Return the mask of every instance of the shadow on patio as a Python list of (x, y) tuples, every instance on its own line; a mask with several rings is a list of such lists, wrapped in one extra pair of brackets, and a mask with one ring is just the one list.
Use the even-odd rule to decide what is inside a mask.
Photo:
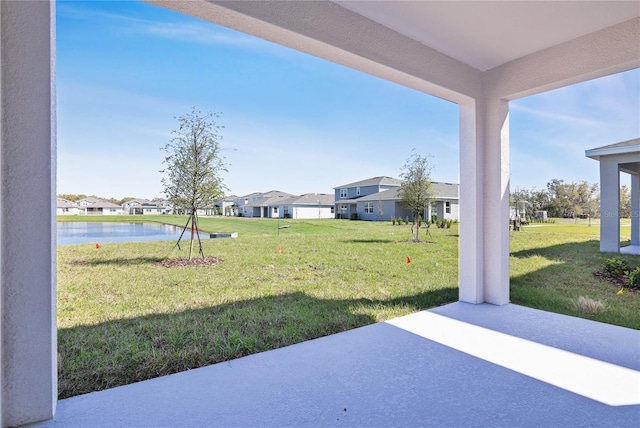
[(55, 419), (34, 425), (43, 427), (118, 426), (154, 427), (257, 426), (555, 426), (600, 426), (633, 427), (640, 421), (640, 332), (624, 328), (513, 305), (500, 306), (454, 303), (383, 323), (378, 323), (290, 346), (172, 375), (59, 401)]
[(59, 367), (59, 399), (131, 383), (196, 368), (333, 334), (374, 323), (376, 319), (368, 314), (370, 308), (406, 307), (414, 311), (455, 301), (458, 288), (451, 287), (385, 300), (361, 299), (321, 299), (299, 292), (232, 302), (216, 306), (116, 320), (96, 324), (60, 329), (58, 335)]

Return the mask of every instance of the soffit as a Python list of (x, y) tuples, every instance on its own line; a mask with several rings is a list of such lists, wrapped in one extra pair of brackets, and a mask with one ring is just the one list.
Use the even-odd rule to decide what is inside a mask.
[(333, 0), (339, 5), (475, 68), (484, 71), (533, 53), (640, 16), (640, 2), (636, 0), (628, 1), (361, 1)]

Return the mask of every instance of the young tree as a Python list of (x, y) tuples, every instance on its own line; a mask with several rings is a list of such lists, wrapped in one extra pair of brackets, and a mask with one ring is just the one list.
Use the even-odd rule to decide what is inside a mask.
[(401, 205), (412, 213), (413, 219), (413, 224), (416, 228), (415, 240), (419, 241), (419, 234), (420, 220), (426, 208), (430, 203), (433, 196), (432, 184), (430, 175), (433, 167), (429, 162), (428, 157), (420, 156), (414, 149), (411, 156), (407, 159), (400, 176), (403, 181), (398, 192)]
[[(220, 118), (220, 113), (211, 112), (203, 114), (194, 107), (190, 113), (176, 118), (179, 124), (179, 129), (172, 131), (173, 137), (170, 142), (163, 147), (167, 154), (164, 161), (165, 167), (161, 172), (166, 175), (161, 179), (166, 197), (175, 209), (181, 209), (190, 214), (190, 220), (186, 223), (185, 229), (191, 222), (191, 237), (189, 255), (189, 261), (192, 257), (194, 236), (197, 231), (197, 210), (212, 206), (215, 200), (222, 198), (227, 189), (222, 180), (221, 173), (228, 171), (224, 159), (220, 154), (220, 142), (222, 138), (220, 132), (224, 127), (217, 124), (216, 119)], [(200, 253), (204, 256), (200, 247)]]

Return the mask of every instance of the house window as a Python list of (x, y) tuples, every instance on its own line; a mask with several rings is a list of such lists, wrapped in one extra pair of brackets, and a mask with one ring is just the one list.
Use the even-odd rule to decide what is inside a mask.
[(335, 207), (333, 206), (331, 206), (331, 214), (334, 214), (335, 210)]
[(278, 208), (276, 207), (273, 208), (273, 213), (276, 214), (278, 213)]
[(445, 212), (448, 214), (452, 213), (451, 212), (451, 208), (450, 203), (451, 202), (447, 201), (445, 203)]
[(356, 196), (360, 196), (361, 192), (360, 191), (360, 187), (357, 187), (356, 190)]
[(367, 214), (369, 214), (373, 213), (373, 202), (366, 202), (364, 206), (364, 212)]
[(341, 204), (340, 207), (340, 212), (343, 213), (347, 213), (348, 208), (346, 204)]
[(347, 198), (348, 196), (347, 190), (345, 187), (344, 189), (340, 189), (340, 198)]

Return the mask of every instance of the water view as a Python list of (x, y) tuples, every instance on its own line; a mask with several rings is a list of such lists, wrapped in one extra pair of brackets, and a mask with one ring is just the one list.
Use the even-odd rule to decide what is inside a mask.
[[(57, 222), (57, 241), (58, 245), (63, 245), (87, 243), (120, 242), (132, 242), (166, 240), (178, 240), (183, 228), (164, 224), (154, 223), (120, 223), (98, 222)], [(186, 231), (183, 239), (188, 238), (190, 231)], [(208, 238), (209, 234), (201, 234), (201, 238)]]

